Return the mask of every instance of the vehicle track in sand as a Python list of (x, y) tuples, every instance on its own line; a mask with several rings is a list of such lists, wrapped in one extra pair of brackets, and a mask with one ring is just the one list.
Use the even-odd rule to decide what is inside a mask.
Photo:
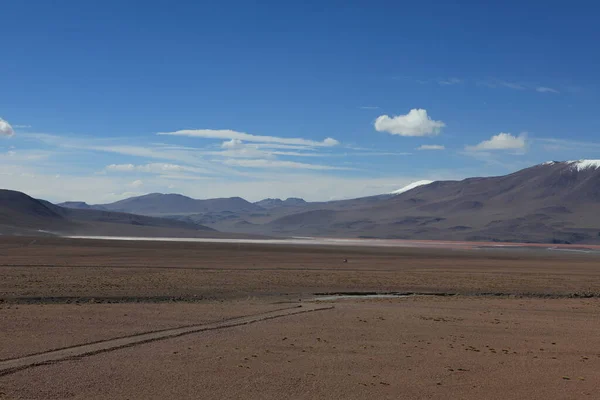
[(295, 307), (282, 309), (215, 322), (150, 332), (73, 346), (39, 353), (17, 358), (0, 361), (0, 376), (11, 374), (21, 370), (37, 366), (53, 364), (62, 361), (80, 358), (155, 341), (168, 339), (189, 334), (228, 328), (284, 317), (313, 312), (334, 309), (332, 305), (300, 305)]

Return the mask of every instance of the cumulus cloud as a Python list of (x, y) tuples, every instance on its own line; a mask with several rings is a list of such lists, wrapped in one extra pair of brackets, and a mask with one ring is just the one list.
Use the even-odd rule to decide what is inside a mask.
[(549, 87), (545, 87), (541, 86), (536, 88), (536, 91), (542, 93), (559, 93), (559, 91), (555, 89)]
[(391, 117), (387, 115), (383, 115), (378, 117), (375, 122), (375, 129), (380, 132), (387, 132), (391, 134), (403, 136), (433, 136), (439, 134), (442, 128), (446, 126), (444, 122), (432, 120), (425, 109), (411, 109), (408, 114), (395, 116)]
[(243, 146), (243, 144), (242, 140), (236, 139), (231, 139), (231, 140), (223, 142), (221, 147), (225, 149), (234, 149), (239, 148)]
[(421, 146), (416, 149), (419, 150), (444, 150), (446, 146), (442, 145), (421, 145)]
[(143, 186), (143, 181), (141, 180), (136, 180), (134, 181), (130, 184), (130, 185), (135, 188), (139, 188), (139, 187)]
[(302, 163), (289, 161), (265, 159), (229, 159), (224, 161), (225, 165), (252, 168), (286, 168), (297, 169), (320, 170), (347, 170), (348, 168), (320, 165)]
[(5, 120), (1, 118), (0, 119), (0, 136), (4, 136), (9, 137), (14, 135), (14, 131), (11, 125)]
[(332, 138), (327, 138), (322, 141), (317, 141), (300, 138), (288, 138), (269, 136), (256, 135), (232, 130), (223, 130), (201, 129), (199, 130), (182, 130), (171, 132), (160, 132), (156, 134), (160, 135), (181, 136), (194, 137), (210, 139), (215, 139), (236, 140), (249, 142), (270, 143), (274, 143), (305, 146), (322, 147), (329, 147), (338, 145), (340, 142)]
[(477, 151), (500, 150), (524, 150), (527, 144), (526, 141), (526, 134), (522, 134), (517, 137), (512, 135), (509, 133), (500, 133), (497, 135), (493, 136), (488, 140), (483, 141), (477, 145), (471, 146), (467, 146), (466, 149), (468, 151)]

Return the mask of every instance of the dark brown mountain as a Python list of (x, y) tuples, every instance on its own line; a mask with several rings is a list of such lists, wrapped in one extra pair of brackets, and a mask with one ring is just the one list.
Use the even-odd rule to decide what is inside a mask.
[(397, 195), (386, 195), (323, 203), (310, 203), (300, 210), (289, 211), (278, 209), (267, 216), (254, 217), (247, 215), (208, 225), (222, 230), (281, 235), (365, 237), (419, 239), (508, 241), (571, 243), (600, 242), (600, 161), (583, 160), (576, 162), (554, 162), (538, 165), (504, 176), (466, 179), (461, 181), (439, 181), (418, 187)]
[(99, 205), (90, 205), (85, 202), (77, 201), (68, 201), (70, 202), (65, 202), (57, 204), (59, 206), (64, 208), (77, 209), (92, 209), (103, 210), (103, 207)]
[(214, 229), (192, 223), (167, 219), (89, 209), (71, 209), (58, 206), (43, 200), (37, 200), (23, 193), (9, 190), (0, 190), (0, 234), (54, 234), (87, 235), (176, 236), (211, 236), (217, 233)]
[[(227, 211), (236, 213), (245, 212), (262, 211), (262, 208), (239, 197), (225, 198), (219, 198), (204, 200), (198, 200), (178, 194), (169, 194), (153, 193), (146, 195), (125, 199), (114, 203), (89, 206), (90, 208), (144, 215), (162, 215), (207, 213), (211, 213)], [(69, 202), (60, 204), (66, 207), (79, 209), (84, 208), (88, 204), (79, 202)]]
[(204, 200), (195, 200), (184, 196), (153, 194), (102, 206), (115, 210), (123, 210), (152, 215), (163, 215), (191, 224), (205, 225), (223, 232), (284, 236), (318, 236), (497, 241), (576, 243), (600, 243), (600, 160), (583, 160), (574, 162), (553, 162), (541, 164), (504, 176), (471, 178), (460, 181), (439, 181), (422, 185), (398, 194), (390, 194), (340, 201), (308, 203), (294, 199), (289, 200), (269, 199), (253, 204), (239, 198)]
[(14, 229), (34, 230), (43, 229), (50, 229), (58, 227), (66, 226), (70, 223), (61, 215), (41, 202), (30, 197), (20, 192), (5, 190), (0, 190), (0, 231), (8, 232), (9, 228)]
[(308, 204), (306, 201), (300, 198), (287, 198), (286, 200), (282, 200), (277, 198), (269, 198), (253, 203), (265, 209), (271, 209), (279, 207), (302, 207)]

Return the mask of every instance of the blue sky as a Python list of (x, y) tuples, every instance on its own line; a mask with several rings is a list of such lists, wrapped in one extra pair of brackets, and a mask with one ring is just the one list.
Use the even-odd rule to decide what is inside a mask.
[(546, 3), (507, 1), (491, 5), (473, 1), (454, 2), (332, 1), (287, 2), (97, 1), (38, 1), (2, 2), (0, 91), (0, 186), (56, 201), (77, 200), (105, 202), (148, 192), (177, 192), (200, 198), (238, 195), (250, 199), (297, 196), (314, 201), (386, 193), (416, 180), (460, 179), (470, 176), (505, 174), (542, 161), (600, 158), (598, 73), (600, 28), (596, 19), (600, 6), (592, 2)]

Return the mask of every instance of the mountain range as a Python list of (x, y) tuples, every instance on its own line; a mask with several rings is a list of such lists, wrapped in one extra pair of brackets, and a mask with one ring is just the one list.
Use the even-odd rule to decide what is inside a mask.
[[(24, 203), (18, 207), (29, 209), (25, 216), (13, 222), (15, 226), (41, 226), (35, 218), (43, 218), (51, 227), (55, 218), (63, 218), (71, 224), (103, 224), (127, 221), (163, 229), (181, 229), (185, 234), (190, 231), (208, 233), (208, 229), (237, 234), (254, 234), (274, 236), (314, 236), (457, 240), (578, 243), (600, 243), (600, 160), (581, 160), (540, 164), (503, 176), (470, 178), (459, 181), (419, 181), (391, 193), (356, 199), (322, 202), (307, 202), (301, 199), (267, 199), (252, 203), (239, 197), (198, 200), (177, 194), (161, 194), (155, 193), (123, 200), (109, 204), (91, 205), (81, 202), (60, 203), (56, 211), (49, 203), (41, 202), (37, 204)], [(0, 207), (0, 225), (15, 217), (3, 215)], [(0, 204), (4, 207), (5, 198), (1, 197)]]
[[(90, 206), (78, 209), (58, 206), (44, 200), (35, 199), (23, 193), (10, 190), (0, 190), (0, 235), (28, 235), (33, 236), (44, 235), (130, 236), (199, 237), (218, 237), (224, 235), (211, 228), (190, 222), (148, 216), (94, 209)], [(81, 204), (74, 204), (81, 207)]]

